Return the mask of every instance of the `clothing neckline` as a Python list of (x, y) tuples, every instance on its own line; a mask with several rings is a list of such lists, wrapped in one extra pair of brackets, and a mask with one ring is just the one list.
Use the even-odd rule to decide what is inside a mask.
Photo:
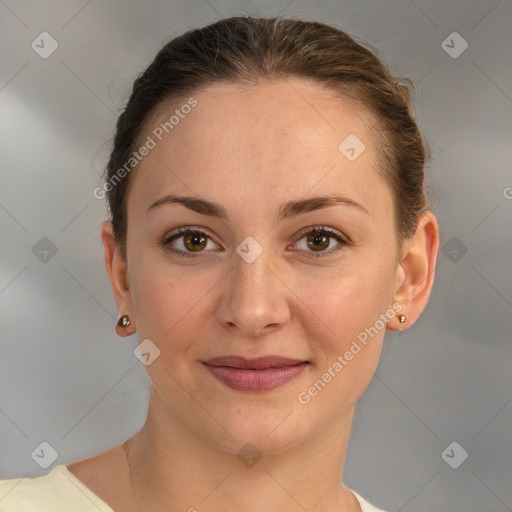
[(65, 475), (72, 480), (73, 484), (77, 486), (87, 497), (92, 498), (96, 505), (101, 507), (101, 512), (116, 512), (101, 498), (91, 489), (68, 469), (66, 464), (61, 464), (54, 467), (53, 471), (59, 471)]
[[(68, 469), (66, 464), (61, 464), (54, 467), (53, 471), (59, 470), (67, 476), (72, 479), (73, 483), (79, 487), (88, 497), (92, 497), (98, 502), (97, 505), (99, 505), (104, 509), (100, 512), (116, 512), (101, 498), (91, 489)], [(352, 489), (347, 486), (345, 486), (355, 497), (359, 504), (363, 512), (369, 507), (373, 506), (368, 502), (358, 493)]]

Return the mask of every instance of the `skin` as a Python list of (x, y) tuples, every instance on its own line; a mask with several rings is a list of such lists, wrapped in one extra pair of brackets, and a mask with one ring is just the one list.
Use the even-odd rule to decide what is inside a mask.
[[(120, 314), (128, 314), (132, 323), (127, 328), (115, 327), (121, 337), (137, 332), (140, 341), (150, 339), (162, 352), (146, 369), (152, 382), (147, 420), (142, 429), (124, 444), (129, 450), (138, 506), (132, 501), (126, 461), (120, 446), (93, 459), (119, 477), (108, 485), (93, 479), (92, 458), (81, 476), (103, 498), (120, 510), (213, 511), (361, 511), (357, 500), (341, 482), (355, 405), (377, 368), (385, 331), (403, 328), (395, 315), (307, 405), (300, 403), (297, 394), (308, 390), (364, 330), (398, 301), (410, 327), (422, 313), (432, 289), (440, 232), (435, 216), (428, 211), (420, 216), (415, 235), (400, 248), (395, 241), (393, 195), (377, 172), (379, 149), (371, 134), (375, 120), (366, 112), (313, 83), (289, 78), (247, 87), (213, 84), (194, 94), (198, 104), (146, 157), (133, 172), (128, 198), (127, 262), (121, 259), (109, 221), (101, 229), (106, 265)], [(311, 362), (297, 378), (270, 392), (235, 391), (214, 378), (201, 362), (216, 356), (239, 355), (250, 358), (273, 354)], [(369, 213), (341, 204), (274, 221), (283, 202), (336, 193), (360, 203)], [(161, 244), (164, 237), (183, 225), (201, 228), (209, 238), (196, 258), (173, 255)], [(220, 203), (229, 213), (229, 221), (194, 212), (177, 203), (147, 210), (154, 201), (168, 194), (196, 196)], [(317, 252), (308, 247), (306, 228), (321, 225), (332, 228), (351, 243), (345, 246), (329, 237)], [(367, 147), (355, 161), (349, 161), (337, 147), (350, 134), (355, 134)], [(250, 235), (264, 250), (252, 263), (246, 263), (235, 250)], [(236, 455), (246, 443), (254, 444), (263, 456), (253, 467), (246, 467)], [(144, 137), (186, 100), (161, 107), (151, 119)], [(195, 254), (194, 245), (182, 236), (170, 244), (176, 249)], [(69, 466), (78, 475), (87, 462)], [(307, 258), (322, 251), (324, 258)]]

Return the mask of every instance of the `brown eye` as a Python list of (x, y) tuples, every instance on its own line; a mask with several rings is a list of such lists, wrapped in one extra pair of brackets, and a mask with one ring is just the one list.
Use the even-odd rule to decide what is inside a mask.
[[(186, 257), (196, 257), (207, 251), (203, 250), (206, 248), (209, 240), (215, 249), (217, 246), (206, 233), (200, 230), (191, 228), (180, 228), (176, 234), (166, 237), (162, 242), (162, 246), (171, 253)], [(177, 242), (182, 239), (181, 243)], [(179, 248), (175, 248), (177, 244)]]
[(307, 238), (307, 243), (310, 248), (315, 251), (322, 251), (325, 249), (327, 249), (330, 243), (329, 237), (324, 234), (320, 232), (312, 232)]
[(183, 245), (188, 249), (195, 251), (203, 249), (206, 245), (206, 237), (196, 234), (191, 234), (183, 236)]
[[(305, 257), (314, 258), (312, 259), (326, 257), (335, 254), (345, 246), (351, 245), (349, 242), (336, 232), (328, 228), (322, 227), (315, 227), (311, 228), (305, 232), (300, 240), (305, 239), (306, 243), (306, 249), (302, 249), (307, 253)], [(339, 243), (338, 247), (331, 250), (326, 250), (330, 246), (332, 238)]]

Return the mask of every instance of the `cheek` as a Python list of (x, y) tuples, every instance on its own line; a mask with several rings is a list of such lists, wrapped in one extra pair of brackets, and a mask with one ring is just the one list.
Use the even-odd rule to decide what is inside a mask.
[[(318, 320), (310, 325), (312, 331), (308, 333), (317, 354), (317, 371), (324, 372), (342, 357), (343, 373), (353, 383), (366, 380), (366, 375), (361, 374), (364, 367), (376, 367), (379, 358), (385, 326), (382, 320), (376, 325), (379, 315), (385, 312), (378, 294), (374, 292), (373, 284), (364, 281), (357, 277), (348, 279), (341, 279), (335, 290), (317, 297), (317, 302), (315, 309), (318, 313)], [(327, 334), (320, 337), (318, 329)]]
[[(390, 315), (390, 299), (392, 292), (393, 275), (390, 268), (384, 268), (384, 264), (375, 258), (359, 258), (358, 261), (329, 276), (322, 286), (309, 287), (310, 292), (302, 297), (305, 303), (304, 311), (310, 310), (315, 313), (309, 315), (310, 320), (307, 324), (307, 335), (317, 357), (312, 384), (318, 379), (320, 388), (325, 384), (330, 390), (323, 393), (324, 399), (345, 400), (349, 403), (357, 399), (368, 385), (378, 364), (386, 328), (386, 312)], [(312, 284), (303, 280), (302, 287)]]
[(173, 348), (179, 349), (175, 342), (185, 338), (179, 333), (191, 328), (198, 320), (194, 316), (199, 309), (198, 304), (207, 291), (200, 279), (191, 275), (190, 277), (178, 276), (155, 266), (151, 266), (137, 282), (132, 291), (132, 298), (137, 317), (137, 329), (140, 336), (153, 338), (162, 350), (169, 339), (173, 341)]
[(317, 314), (310, 317), (307, 336), (315, 357), (310, 377), (298, 391), (297, 399), (299, 403), (306, 406), (309, 417), (325, 417), (325, 411), (330, 411), (328, 415), (335, 416), (357, 401), (370, 383), (379, 361), (387, 323), (379, 317), (387, 311), (387, 305), (375, 291), (374, 284), (357, 276), (332, 281), (334, 291), (313, 296), (309, 305)]
[(335, 349), (339, 343), (344, 343), (355, 337), (365, 328), (373, 324), (388, 307), (392, 291), (393, 277), (389, 268), (383, 268), (383, 264), (376, 259), (361, 257), (347, 263), (344, 268), (334, 269), (330, 268), (325, 270), (324, 280), (320, 274), (316, 276), (297, 277), (296, 289), (300, 298), (308, 308), (315, 313), (317, 332), (325, 334), (333, 340), (332, 345)]

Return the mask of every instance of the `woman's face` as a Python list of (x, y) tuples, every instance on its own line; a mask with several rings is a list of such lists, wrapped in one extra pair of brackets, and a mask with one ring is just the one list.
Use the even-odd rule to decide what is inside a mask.
[[(157, 413), (191, 429), (212, 444), (234, 452), (250, 442), (262, 450), (281, 449), (321, 434), (322, 430), (341, 423), (369, 383), (379, 360), (387, 320), (398, 313), (393, 300), (399, 262), (394, 227), (393, 199), (389, 189), (377, 172), (377, 147), (372, 135), (372, 118), (318, 86), (295, 78), (245, 88), (215, 83), (193, 95), (198, 105), (180, 110), (189, 98), (169, 106), (162, 105), (148, 126), (142, 142), (152, 139), (155, 144), (134, 171), (128, 197), (127, 268), (129, 307), (120, 311), (130, 313), (141, 341), (149, 339), (161, 352), (146, 368), (159, 397)], [(277, 355), (306, 363), (280, 370), (215, 369), (204, 362), (223, 356), (236, 356), (250, 359)], [(200, 213), (177, 202), (155, 202), (169, 195), (193, 197), (221, 206), (225, 219), (203, 206)], [(321, 195), (347, 198), (326, 207), (302, 202)], [(178, 227), (199, 229), (199, 235), (177, 233)], [(177, 110), (181, 113), (166, 130), (161, 127)], [(346, 242), (339, 242), (332, 234), (314, 234), (323, 226)]]

